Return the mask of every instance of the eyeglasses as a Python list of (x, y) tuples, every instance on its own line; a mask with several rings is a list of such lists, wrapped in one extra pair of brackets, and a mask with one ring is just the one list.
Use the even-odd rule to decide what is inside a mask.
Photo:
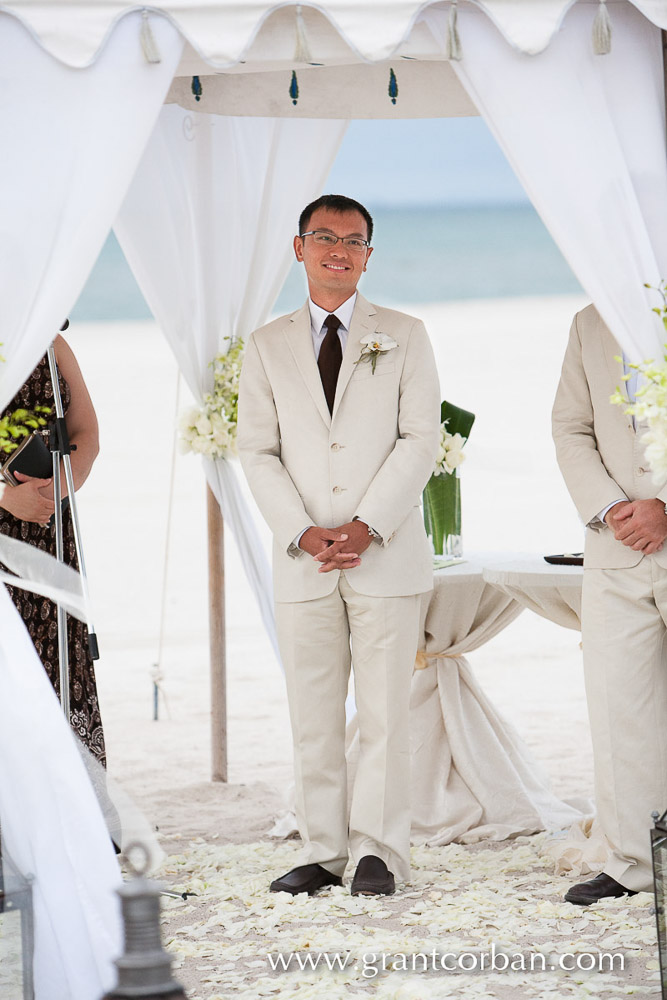
[(323, 246), (334, 247), (339, 241), (348, 249), (354, 252), (361, 252), (370, 246), (370, 241), (357, 237), (352, 236), (348, 237), (339, 237), (327, 232), (315, 230), (300, 234), (302, 239), (308, 236), (312, 236), (315, 243)]

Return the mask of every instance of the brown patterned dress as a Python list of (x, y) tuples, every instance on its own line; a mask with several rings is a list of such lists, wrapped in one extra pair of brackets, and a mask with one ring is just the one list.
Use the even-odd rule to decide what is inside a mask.
[[(67, 622), (70, 678), (70, 718), (72, 728), (85, 745), (102, 764), (106, 765), (104, 736), (99, 708), (93, 662), (89, 654), (87, 629), (85, 624), (68, 615)], [(49, 678), (58, 696), (60, 687), (59, 670), (57, 618), (56, 605), (48, 599), (21, 589), (7, 586), (8, 591), (24, 621)], [(50, 406), (55, 414), (48, 360), (45, 356), (0, 416), (20, 408), (33, 409), (37, 405)], [(32, 544), (54, 556), (56, 552), (55, 524), (45, 527), (37, 523), (19, 520), (0, 506), (0, 533)], [(78, 569), (71, 515), (68, 508), (63, 517), (65, 562)], [(61, 374), (59, 380), (64, 412), (67, 413), (71, 397), (69, 386)]]

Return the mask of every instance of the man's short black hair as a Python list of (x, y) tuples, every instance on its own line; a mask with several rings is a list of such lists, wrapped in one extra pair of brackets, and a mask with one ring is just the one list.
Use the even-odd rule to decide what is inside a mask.
[(371, 215), (365, 207), (355, 200), (343, 195), (328, 194), (320, 197), (305, 207), (299, 218), (299, 236), (308, 231), (312, 215), (320, 208), (328, 208), (334, 212), (341, 213), (356, 211), (365, 219), (367, 226), (367, 237), (370, 244), (372, 239), (373, 229), (373, 221)]

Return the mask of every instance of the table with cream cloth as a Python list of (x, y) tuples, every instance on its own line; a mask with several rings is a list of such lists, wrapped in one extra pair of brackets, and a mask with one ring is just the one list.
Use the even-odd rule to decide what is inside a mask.
[(581, 614), (581, 590), (583, 578), (583, 566), (548, 565), (542, 556), (525, 556), (500, 562), (491, 559), (484, 567), (483, 577), (486, 582), (520, 604), (555, 623), (571, 629), (580, 630)]
[(484, 580), (484, 570), (501, 556), (470, 556), (465, 562), (434, 572), (434, 591), (424, 596), (422, 607), (423, 648), (418, 655), (412, 686), (410, 710), (411, 724), (413, 840), (418, 843), (443, 844), (453, 841), (472, 842), (484, 839), (498, 840), (524, 833), (561, 829), (581, 819), (581, 811), (557, 799), (550, 790), (548, 780), (513, 727), (500, 716), (479, 685), (465, 656), (484, 644), (513, 622), (523, 609), (521, 602)]

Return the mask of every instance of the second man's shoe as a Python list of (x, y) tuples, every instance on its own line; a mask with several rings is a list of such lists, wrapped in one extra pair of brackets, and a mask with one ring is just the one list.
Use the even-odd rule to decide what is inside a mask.
[(296, 867), (270, 884), (270, 891), (275, 892), (283, 891), (295, 895), (302, 893), (313, 895), (321, 889), (329, 885), (336, 886), (342, 885), (342, 880), (340, 876), (333, 875), (319, 864), (315, 863)]
[(351, 886), (351, 895), (389, 895), (394, 893), (395, 889), (394, 875), (388, 869), (384, 861), (376, 856), (368, 855), (360, 859)]
[(574, 885), (565, 895), (565, 901), (578, 905), (589, 905), (604, 898), (613, 898), (620, 897), (626, 894), (630, 896), (635, 895), (635, 891), (627, 889), (606, 873), (602, 872), (591, 880)]

